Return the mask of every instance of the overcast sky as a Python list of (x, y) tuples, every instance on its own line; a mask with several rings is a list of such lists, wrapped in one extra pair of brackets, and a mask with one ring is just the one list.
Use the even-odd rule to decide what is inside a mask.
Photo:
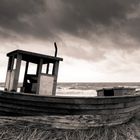
[(58, 46), (58, 56), (64, 58), (64, 62), (61, 62), (58, 80), (62, 82), (76, 82), (74, 81), (83, 82), (131, 82), (140, 81), (140, 9), (140, 0), (0, 0), (0, 49), (1, 47), (0, 56), (0, 81), (4, 81), (7, 67), (7, 60), (6, 53), (18, 49), (27, 50), (45, 54), (49, 54), (54, 55), (54, 51), (53, 42), (56, 41)]

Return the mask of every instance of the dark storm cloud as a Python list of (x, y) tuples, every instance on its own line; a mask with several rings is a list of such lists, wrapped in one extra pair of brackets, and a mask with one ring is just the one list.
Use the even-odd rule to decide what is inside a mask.
[(71, 0), (67, 1), (65, 0), (61, 0), (63, 3), (63, 12), (62, 17), (60, 20), (60, 27), (65, 30), (70, 32), (73, 31), (73, 32), (85, 30), (92, 27), (93, 28), (98, 26), (98, 24), (104, 25), (104, 27), (108, 27), (116, 23), (113, 21), (120, 22), (121, 22), (125, 20), (126, 19), (126, 15), (127, 13), (133, 11), (136, 6), (137, 2), (138, 3), (140, 2), (137, 0), (123, 0), (125, 1), (119, 0), (105, 0), (107, 1), (99, 0)]
[(86, 38), (92, 34), (104, 34), (108, 31), (112, 32), (112, 34), (116, 34), (120, 32), (124, 32), (133, 36), (139, 36), (139, 31), (138, 33), (140, 19), (137, 16), (137, 20), (133, 19), (133, 23), (130, 19), (128, 21), (127, 16), (128, 14), (133, 12), (137, 9), (139, 4), (139, 0), (0, 0), (0, 32), (1, 36), (20, 36), (24, 36), (28, 35), (39, 39), (46, 39), (46, 37), (58, 37), (59, 32), (62, 32), (70, 34), (81, 37)]
[(9, 20), (13, 21), (13, 20), (18, 18), (18, 17), (23, 15), (36, 13), (38, 11), (42, 8), (43, 2), (42, 0), (23, 0), (25, 1), (21, 0), (1, 0), (0, 3), (0, 15), (2, 19), (1, 22), (5, 20), (6, 22), (6, 20), (9, 21), (7, 20), (11, 21)]
[(6, 34), (9, 34), (9, 36), (16, 35), (16, 34), (21, 35), (26, 35), (39, 36), (49, 35), (49, 31), (47, 28), (42, 29), (42, 27), (41, 27), (44, 21), (39, 20), (39, 14), (41, 14), (46, 11), (46, 8), (44, 0), (5, 0), (1, 0), (0, 3), (0, 30), (1, 36), (4, 36), (4, 38)]
[(89, 0), (61, 0), (63, 7), (61, 18), (59, 19), (58, 24), (59, 28), (65, 32), (68, 32), (74, 35), (77, 35), (83, 37), (87, 37), (88, 39), (87, 35), (91, 36), (91, 34), (103, 35), (103, 34), (107, 35), (108, 32), (111, 33), (111, 36), (118, 35), (120, 36), (120, 33), (125, 33), (135, 38), (136, 37), (140, 37), (139, 34), (139, 28), (140, 16), (136, 18), (130, 19), (128, 19), (128, 15), (135, 12), (136, 10), (140, 8), (139, 3), (140, 5), (140, 0)]

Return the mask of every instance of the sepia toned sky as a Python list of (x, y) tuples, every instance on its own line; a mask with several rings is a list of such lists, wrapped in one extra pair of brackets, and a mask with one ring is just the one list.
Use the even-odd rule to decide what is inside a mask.
[(61, 82), (129, 82), (136, 82), (140, 81), (140, 0), (0, 0), (0, 81), (4, 81), (7, 67), (7, 60), (6, 53), (18, 49), (27, 50), (40, 53), (54, 55), (54, 49), (53, 42), (57, 42), (58, 48), (58, 56), (64, 58), (64, 61), (60, 65), (59, 76), (58, 81)]

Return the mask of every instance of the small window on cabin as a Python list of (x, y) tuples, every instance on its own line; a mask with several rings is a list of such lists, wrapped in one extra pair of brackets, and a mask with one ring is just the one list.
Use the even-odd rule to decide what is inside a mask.
[(53, 73), (53, 64), (51, 62), (49, 65), (48, 74), (52, 75)]
[(112, 89), (106, 89), (108, 90), (104, 90), (104, 96), (114, 96), (114, 90)]
[(13, 66), (13, 70), (17, 68), (16, 67), (17, 59), (14, 59)]
[(42, 65), (42, 69), (41, 73), (46, 74), (47, 70), (47, 64), (44, 64)]
[(24, 79), (25, 70), (26, 64), (26, 62), (25, 61), (21, 61), (21, 65), (20, 69), (19, 80), (18, 82), (23, 83)]
[(37, 64), (32, 63), (30, 62), (28, 67), (28, 71), (27, 74), (36, 74), (37, 70)]

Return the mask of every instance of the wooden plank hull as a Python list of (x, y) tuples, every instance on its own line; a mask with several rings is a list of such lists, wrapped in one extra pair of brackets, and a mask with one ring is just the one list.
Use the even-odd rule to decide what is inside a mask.
[[(77, 117), (83, 120), (85, 125), (88, 120), (88, 125), (94, 126), (111, 125), (120, 124), (125, 122), (132, 118), (135, 114), (136, 113), (140, 111), (140, 96), (136, 95), (132, 96), (125, 96), (103, 97), (72, 97), (50, 96), (43, 96), (28, 94), (0, 91), (0, 115), (13, 116), (46, 116), (44, 115), (50, 116), (49, 118), (56, 116), (59, 116), (59, 120), (57, 117), (57, 123), (66, 120), (67, 123), (69, 116), (72, 116), (73, 118), (77, 118)], [(76, 125), (76, 122), (73, 124)], [(53, 123), (55, 122), (53, 119)]]

